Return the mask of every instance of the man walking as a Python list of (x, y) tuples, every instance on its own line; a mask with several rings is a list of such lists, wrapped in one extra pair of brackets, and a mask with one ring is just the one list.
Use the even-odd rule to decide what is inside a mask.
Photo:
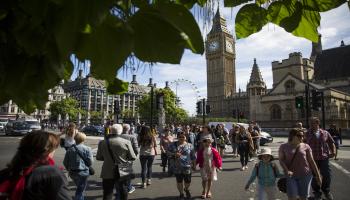
[(124, 180), (122, 181), (118, 180), (118, 177), (115, 177), (114, 170), (115, 165), (114, 160), (115, 160), (117, 164), (134, 161), (136, 157), (130, 141), (120, 137), (123, 129), (120, 124), (114, 124), (111, 128), (111, 133), (105, 137), (105, 139), (99, 142), (98, 148), (96, 156), (96, 160), (103, 161), (101, 173), (103, 192), (103, 200), (111, 200), (113, 195), (113, 189), (115, 186), (118, 194), (119, 192), (121, 200), (128, 200), (128, 192), (127, 188), (129, 180)]
[[(123, 133), (122, 131), (121, 137), (125, 139), (130, 141), (132, 145), (132, 147), (136, 156), (139, 154), (137, 138), (132, 134), (130, 134), (130, 130), (131, 128), (129, 124), (123, 124)], [(131, 185), (131, 180), (129, 180), (128, 185), (128, 193), (130, 194), (134, 192), (135, 191), (135, 187)]]
[(317, 183), (315, 177), (312, 182), (312, 186), (314, 193), (315, 199), (317, 200), (321, 199), (322, 193), (323, 192), (327, 200), (333, 200), (333, 196), (330, 192), (331, 176), (331, 170), (329, 164), (329, 158), (333, 158), (335, 154), (335, 148), (334, 141), (331, 135), (327, 131), (320, 128), (320, 120), (316, 117), (311, 119), (311, 128), (306, 135), (306, 143), (311, 147), (314, 159), (320, 171), (322, 178), (322, 184), (320, 187)]

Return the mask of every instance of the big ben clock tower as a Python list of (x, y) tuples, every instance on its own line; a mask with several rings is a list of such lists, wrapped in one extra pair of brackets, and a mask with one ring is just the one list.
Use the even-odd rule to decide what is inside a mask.
[(226, 20), (220, 15), (219, 8), (214, 16), (212, 30), (208, 33), (206, 41), (206, 50), (207, 72), (207, 91), (208, 103), (211, 108), (210, 116), (215, 117), (223, 117), (227, 110), (224, 99), (231, 96), (236, 91), (235, 62), (235, 41), (232, 34), (227, 30)]

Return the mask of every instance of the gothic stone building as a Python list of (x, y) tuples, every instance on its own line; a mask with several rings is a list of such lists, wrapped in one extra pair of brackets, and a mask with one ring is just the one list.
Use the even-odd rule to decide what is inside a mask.
[[(350, 45), (345, 45), (343, 41), (340, 47), (330, 49), (322, 50), (321, 41), (317, 44), (312, 44), (312, 52), (310, 58), (303, 58), (301, 53), (297, 52), (289, 54), (289, 58), (285, 59), (280, 62), (276, 61), (272, 62), (273, 82), (273, 88), (267, 89), (255, 58), (250, 77), (244, 93), (240, 90), (236, 92), (235, 81), (236, 83), (235, 64), (235, 42), (233, 36), (227, 30), (225, 19), (221, 17), (218, 10), (213, 20), (213, 26), (206, 39), (207, 82), (208, 103), (211, 107), (210, 117), (237, 117), (238, 114), (242, 115), (247, 119), (257, 121), (264, 127), (292, 127), (298, 121), (306, 121), (305, 109), (297, 109), (295, 106), (295, 97), (300, 96), (305, 96), (305, 85), (309, 84), (310, 90), (322, 91), (324, 94), (326, 124), (335, 123), (337, 127), (346, 128), (350, 128)], [(321, 117), (321, 111), (317, 111), (311, 110), (311, 116)]]

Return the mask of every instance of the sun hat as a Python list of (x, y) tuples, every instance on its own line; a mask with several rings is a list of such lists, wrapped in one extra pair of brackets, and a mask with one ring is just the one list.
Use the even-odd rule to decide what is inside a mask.
[(211, 140), (209, 141), (213, 142), (213, 140), (211, 136), (212, 135), (206, 135), (202, 137), (201, 138), (201, 142), (203, 142), (205, 140)]
[(272, 154), (272, 152), (271, 148), (265, 147), (263, 148), (261, 148), (259, 153), (258, 154), (258, 158), (261, 159), (261, 156), (264, 155), (270, 155), (271, 156), (271, 160), (275, 159), (274, 158)]

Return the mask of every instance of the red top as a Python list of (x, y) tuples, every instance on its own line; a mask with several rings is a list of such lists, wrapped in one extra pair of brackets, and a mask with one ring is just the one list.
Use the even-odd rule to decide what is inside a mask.
[[(210, 147), (212, 151), (213, 156), (214, 166), (217, 168), (221, 168), (222, 166), (222, 159), (220, 155), (216, 149), (212, 147)], [(199, 164), (199, 167), (202, 168), (203, 166), (204, 161), (204, 157), (203, 153), (204, 149), (202, 147), (197, 153), (196, 165), (197, 164)]]

